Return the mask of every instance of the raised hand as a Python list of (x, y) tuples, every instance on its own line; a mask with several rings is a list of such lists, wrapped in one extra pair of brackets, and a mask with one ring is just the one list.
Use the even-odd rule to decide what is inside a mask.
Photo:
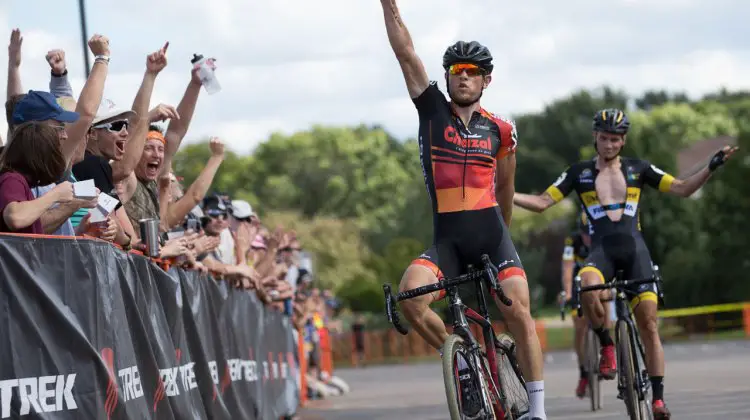
[(177, 111), (173, 106), (165, 104), (160, 104), (149, 111), (149, 121), (153, 123), (154, 122), (163, 121), (169, 119), (180, 119), (179, 115)]
[(21, 61), (21, 50), (23, 39), (21, 34), (20, 29), (14, 29), (11, 33), (10, 42), (8, 48), (9, 66), (14, 67), (20, 67)]
[(98, 34), (94, 34), (88, 42), (88, 45), (90, 50), (94, 56), (110, 56), (109, 39), (105, 36)]
[(225, 146), (223, 142), (217, 137), (210, 137), (209, 147), (213, 157), (223, 157), (224, 155)]
[(66, 68), (65, 51), (61, 49), (55, 49), (49, 51), (45, 57), (52, 71), (52, 73), (59, 76), (65, 74)]
[(167, 65), (167, 50), (169, 46), (169, 42), (166, 42), (162, 48), (148, 56), (146, 65), (148, 73), (157, 74), (163, 70)]

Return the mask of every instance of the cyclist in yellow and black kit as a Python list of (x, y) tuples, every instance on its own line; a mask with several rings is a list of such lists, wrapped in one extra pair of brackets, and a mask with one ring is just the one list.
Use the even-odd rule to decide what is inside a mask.
[[(738, 148), (727, 146), (715, 153), (707, 166), (684, 180), (677, 179), (644, 160), (621, 157), (630, 123), (624, 112), (618, 109), (607, 109), (596, 112), (593, 121), (593, 136), (597, 157), (573, 164), (543, 193), (538, 195), (514, 194), (514, 204), (533, 211), (542, 212), (575, 190), (591, 223), (592, 246), (584, 267), (579, 271), (584, 287), (613, 279), (616, 270), (623, 270), (626, 278), (635, 279), (646, 278), (653, 275), (649, 252), (640, 230), (639, 209), (642, 189), (647, 185), (662, 192), (668, 192), (681, 197), (688, 197), (706, 183), (714, 171), (723, 164)], [(669, 419), (670, 415), (663, 398), (664, 355), (657, 327), (657, 296), (653, 284), (646, 284), (630, 289), (631, 303), (645, 349), (646, 363), (653, 389), (653, 411), (655, 419)], [(587, 293), (582, 296), (584, 312), (601, 341), (600, 375), (608, 379), (614, 379), (616, 372), (615, 346), (605, 323), (606, 313), (600, 299), (601, 293)]]

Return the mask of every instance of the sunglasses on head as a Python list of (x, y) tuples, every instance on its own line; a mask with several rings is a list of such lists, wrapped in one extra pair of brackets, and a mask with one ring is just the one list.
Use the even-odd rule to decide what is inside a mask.
[(129, 120), (117, 120), (119, 121), (114, 121), (94, 126), (93, 128), (100, 129), (106, 129), (111, 132), (115, 133), (119, 133), (123, 128), (127, 129), (129, 126)]
[(486, 74), (480, 67), (474, 64), (464, 63), (455, 64), (450, 66), (448, 70), (449, 70), (449, 74), (454, 75), (459, 75), (465, 70), (468, 76), (477, 76)]

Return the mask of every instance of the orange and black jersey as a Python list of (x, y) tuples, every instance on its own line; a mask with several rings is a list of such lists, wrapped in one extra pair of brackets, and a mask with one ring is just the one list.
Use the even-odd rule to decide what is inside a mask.
[[(596, 167), (596, 159), (579, 162), (569, 167), (546, 191), (555, 202), (559, 202), (572, 191), (576, 192), (589, 219), (592, 241), (596, 241), (604, 236), (614, 233), (630, 234), (640, 232), (639, 214), (639, 207), (643, 186), (648, 185), (663, 192), (668, 192), (675, 178), (646, 161), (639, 159), (620, 157), (621, 170), (625, 179), (627, 191), (625, 202), (606, 205), (600, 203), (596, 190), (595, 181), (599, 171)], [(624, 208), (622, 218), (617, 222), (612, 221), (606, 214), (606, 210), (615, 210)]]
[(418, 111), (420, 121), (419, 132), (419, 141), (421, 162), (426, 185), (435, 213), (443, 213), (478, 210), (499, 206), (495, 197), (496, 159), (504, 157), (515, 152), (517, 141), (517, 135), (514, 123), (481, 109), (473, 114), (468, 125), (464, 125), (438, 87), (436, 82), (432, 81), (424, 92), (413, 101)]

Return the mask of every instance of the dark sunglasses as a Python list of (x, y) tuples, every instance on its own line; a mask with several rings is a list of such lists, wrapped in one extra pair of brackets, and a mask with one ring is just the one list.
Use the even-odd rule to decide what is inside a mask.
[(206, 210), (206, 215), (214, 219), (226, 219), (227, 215), (226, 211), (222, 211), (217, 209)]
[(114, 121), (94, 126), (93, 128), (98, 129), (106, 129), (111, 132), (115, 133), (119, 133), (123, 128), (127, 129), (129, 126), (129, 120), (117, 120), (119, 121)]

